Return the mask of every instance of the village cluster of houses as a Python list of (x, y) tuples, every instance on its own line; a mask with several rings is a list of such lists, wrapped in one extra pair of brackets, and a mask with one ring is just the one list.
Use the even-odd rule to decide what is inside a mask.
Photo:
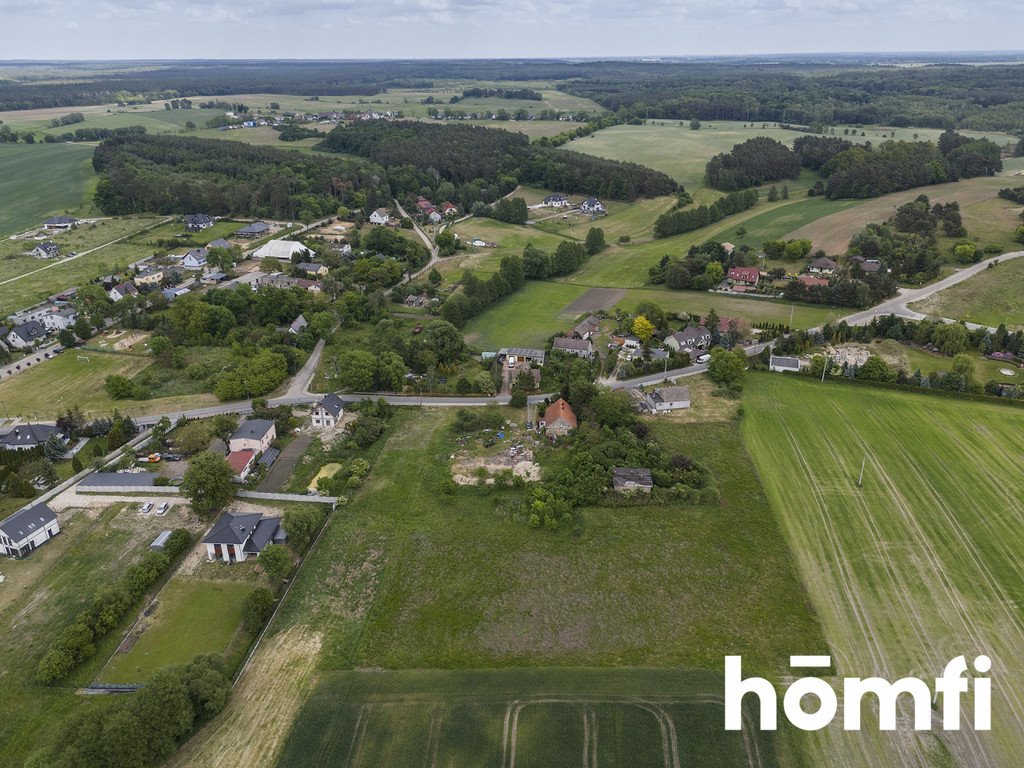
[[(561, 193), (553, 193), (544, 197), (539, 207), (544, 207), (560, 209), (572, 209), (573, 205), (567, 196)], [(593, 197), (588, 197), (579, 204), (578, 209), (580, 212), (591, 216), (602, 215), (606, 213), (606, 208), (599, 200)]]
[[(719, 289), (735, 293), (773, 293), (785, 287), (790, 282), (790, 278), (772, 280), (767, 273), (760, 270), (756, 267), (747, 267), (737, 266), (729, 269)], [(827, 287), (831, 283), (831, 278), (839, 272), (840, 266), (836, 261), (826, 256), (821, 256), (810, 261), (804, 271), (793, 279), (807, 287)], [(883, 267), (878, 259), (869, 259), (858, 255), (850, 258), (850, 266), (858, 266), (864, 273), (877, 273)], [(721, 243), (730, 257), (735, 250), (735, 246), (730, 243)]]

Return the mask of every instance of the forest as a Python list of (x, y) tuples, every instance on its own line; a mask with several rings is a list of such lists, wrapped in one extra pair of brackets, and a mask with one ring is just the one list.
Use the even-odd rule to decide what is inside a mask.
[(387, 169), (393, 190), (399, 195), (435, 187), (437, 176), (455, 185), (469, 184), (477, 180), (504, 180), (499, 186), (508, 191), (521, 182), (568, 193), (587, 194), (621, 201), (673, 193), (679, 185), (667, 175), (635, 163), (625, 163), (531, 144), (526, 135), (481, 126), (445, 125), (411, 121), (377, 121), (335, 127), (317, 148), (367, 158)]
[(131, 135), (109, 139), (100, 144), (93, 155), (93, 167), (100, 176), (95, 195), (96, 203), (105, 214), (114, 215), (147, 212), (166, 214), (202, 211), (214, 215), (240, 215), (284, 219), (310, 220), (335, 212), (339, 206), (372, 209), (390, 202), (391, 197), (381, 169), (368, 163), (346, 159), (321, 157), (242, 143), (188, 137)]
[(759, 186), (765, 182), (798, 178), (801, 169), (800, 162), (793, 151), (777, 140), (766, 137), (755, 137), (735, 145), (731, 151), (713, 156), (706, 166), (705, 180), (709, 187), (728, 192)]

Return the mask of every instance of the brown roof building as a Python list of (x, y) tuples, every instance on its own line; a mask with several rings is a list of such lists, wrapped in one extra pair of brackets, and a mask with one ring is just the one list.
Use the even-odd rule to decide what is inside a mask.
[(570, 405), (564, 399), (560, 398), (547, 408), (544, 414), (543, 425), (547, 434), (555, 437), (564, 435), (577, 428), (577, 419)]

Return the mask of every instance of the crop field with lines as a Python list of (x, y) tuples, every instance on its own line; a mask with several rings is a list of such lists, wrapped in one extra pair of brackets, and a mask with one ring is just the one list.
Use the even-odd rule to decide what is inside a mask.
[(0, 146), (0, 237), (22, 232), (40, 223), (50, 216), (68, 211), (82, 216), (92, 212), (91, 200), (86, 199), (97, 178), (91, 165), (93, 146), (67, 144), (45, 145), (8, 144)]
[[(1013, 407), (960, 401), (760, 373), (747, 382), (743, 434), (790, 544), (830, 646), (837, 676), (936, 677), (949, 660), (963, 653), (969, 660), (982, 653), (993, 658), (993, 732), (976, 733), (965, 716), (960, 732), (882, 734), (828, 729), (806, 739), (820, 764), (848, 768), (962, 765), (982, 768), (1015, 765), (1024, 751), (1024, 697), (1008, 683), (1024, 674), (1024, 569), (1018, 556), (1024, 544), (1021, 456), (1024, 452), (1024, 412)], [(862, 461), (865, 465), (862, 487), (857, 483)]]
[(751, 730), (741, 733), (722, 733), (723, 710), (720, 675), (708, 672), (651, 670), (519, 669), (484, 671), (346, 672), (328, 674), (302, 708), (278, 764), (281, 768), (347, 766), (418, 765), (457, 768), (486, 765), (507, 768), (519, 766), (658, 768), (698, 765), (713, 768), (769, 768), (778, 765), (773, 734)]

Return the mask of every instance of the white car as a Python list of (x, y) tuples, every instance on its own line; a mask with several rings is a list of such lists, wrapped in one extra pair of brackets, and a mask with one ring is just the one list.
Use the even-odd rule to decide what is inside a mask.
[(145, 502), (140, 505), (139, 513), (144, 515), (149, 514), (152, 510), (154, 505), (150, 502)]
[(703, 364), (708, 363), (711, 359), (711, 355), (706, 353), (699, 355), (696, 359), (696, 364)]
[(168, 511), (170, 506), (168, 502), (163, 502), (158, 506), (155, 514), (159, 516), (165, 515)]
[(515, 369), (517, 362), (517, 357), (513, 355), (509, 355), (507, 359), (507, 364), (509, 369)]

